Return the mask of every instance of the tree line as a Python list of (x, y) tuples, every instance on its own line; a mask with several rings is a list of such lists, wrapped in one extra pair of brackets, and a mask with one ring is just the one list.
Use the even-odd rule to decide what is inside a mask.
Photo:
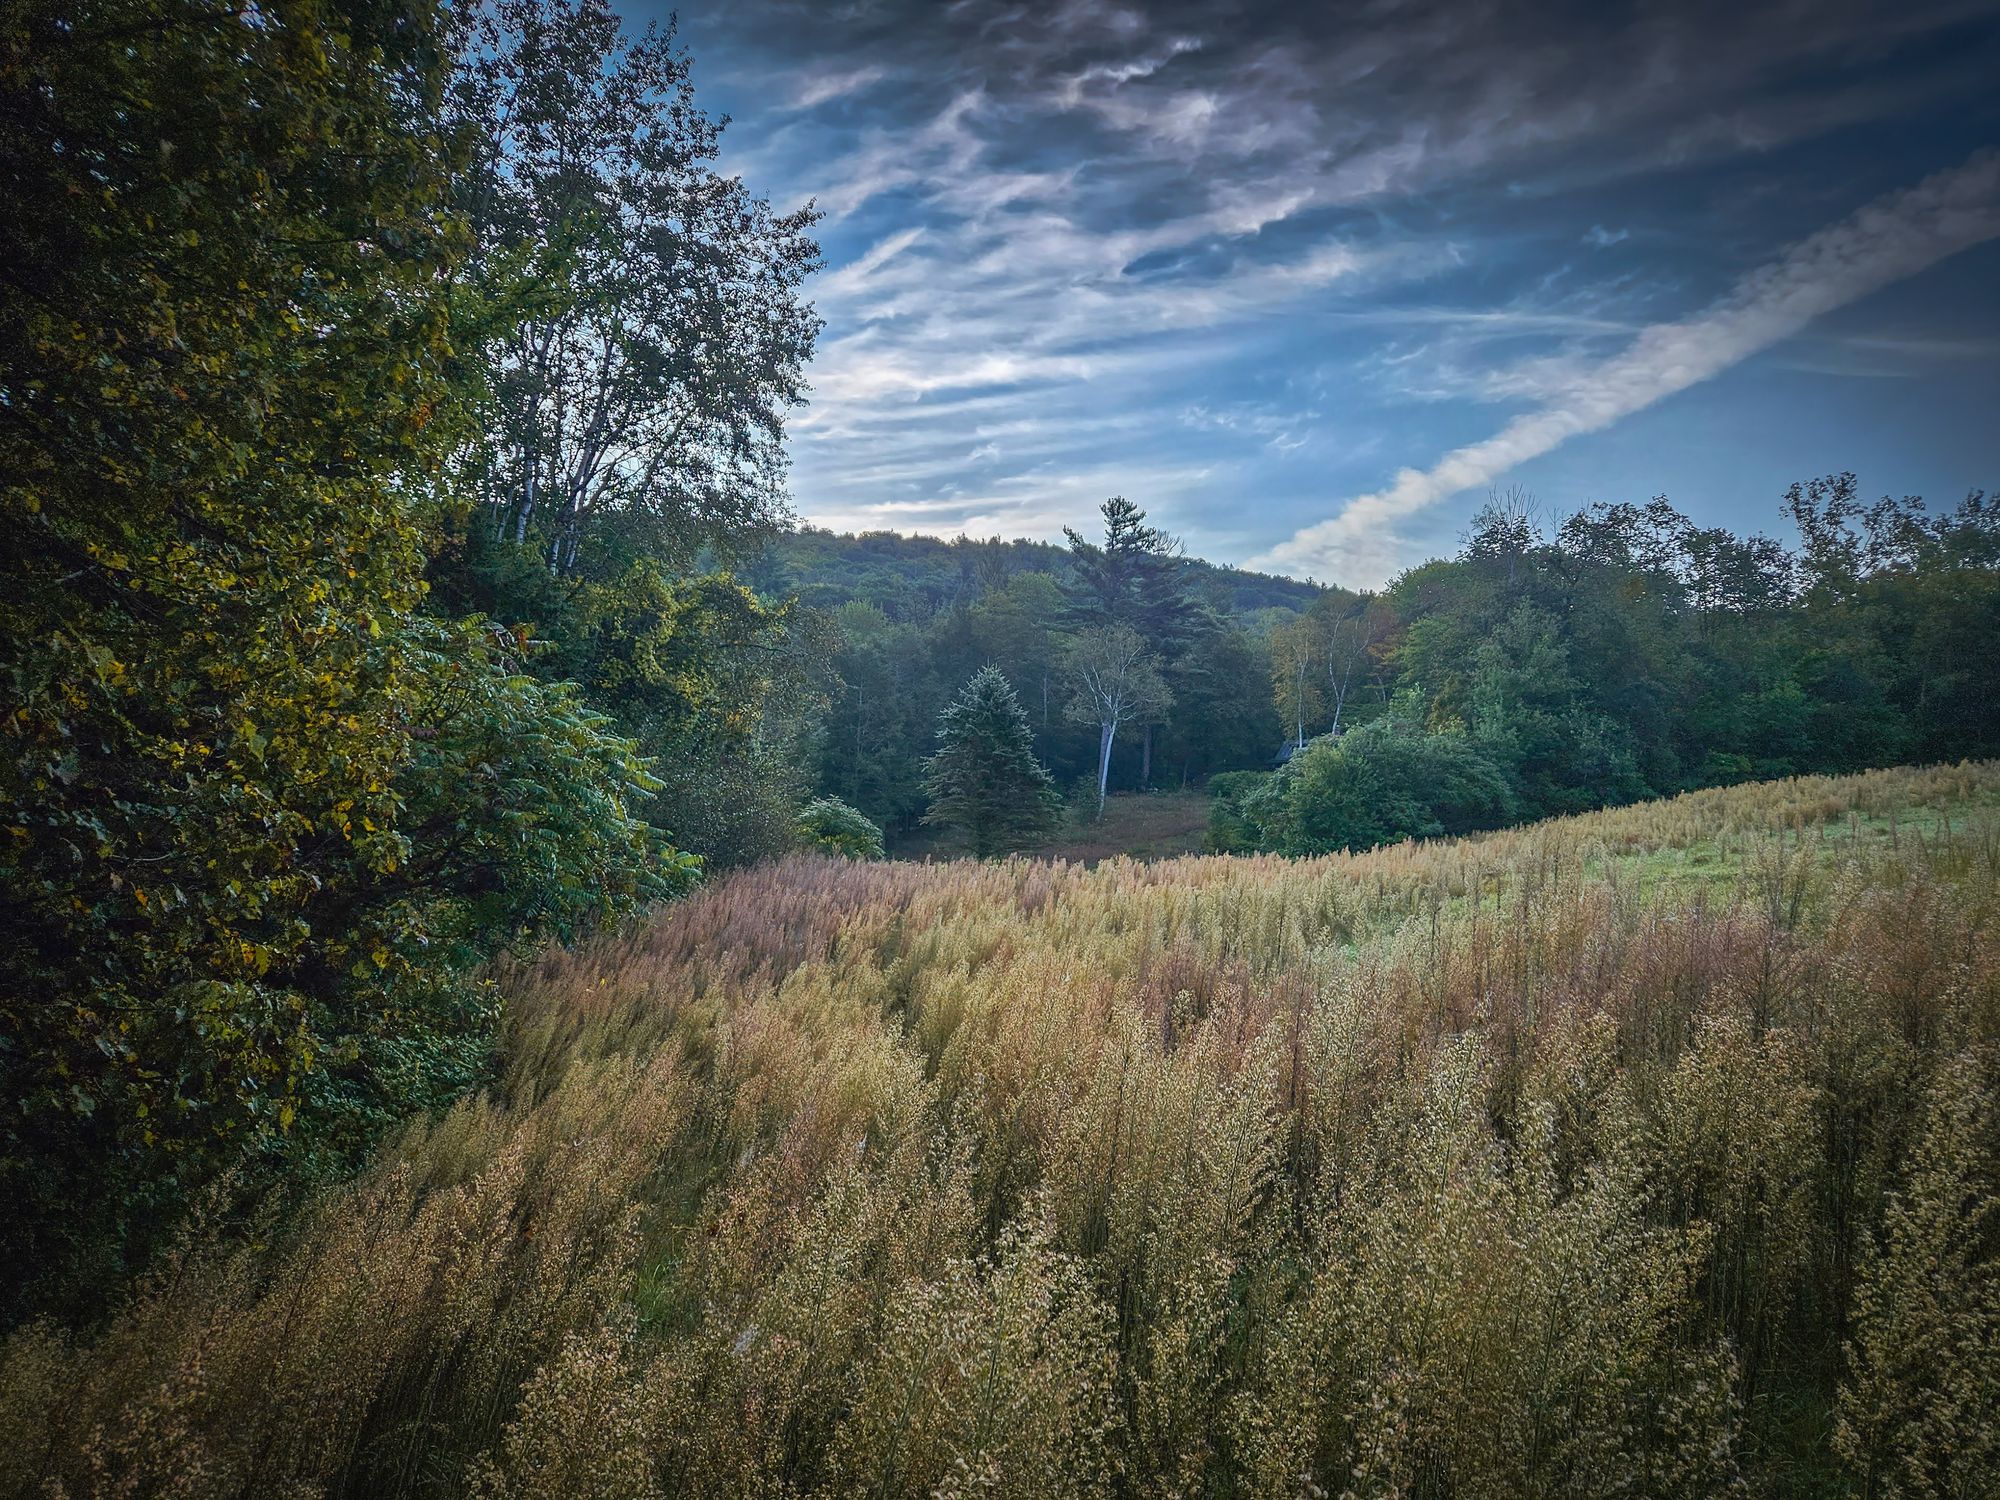
[(1200, 785), (1216, 772), (1268, 765), (1282, 736), (1267, 687), (1270, 624), (1312, 603), (1317, 588), (1198, 563), (1128, 498), (1105, 501), (1091, 537), (1069, 528), (1065, 548), (1018, 542), (806, 535), (780, 539), (749, 573), (766, 587), (795, 594), (799, 610), (825, 622), (831, 647), (822, 715), (809, 752), (817, 789), (857, 807), (886, 830), (891, 847), (921, 837), (930, 804), (924, 769), (942, 714), (977, 673), (994, 667), (1018, 697), (1031, 733), (1032, 751), (1080, 817), (1095, 814), (1108, 792)]
[(1937, 512), (1913, 496), (1865, 502), (1851, 473), (1794, 484), (1781, 503), (1798, 543), (1697, 526), (1665, 500), (1593, 505), (1544, 532), (1529, 496), (1496, 496), (1477, 518), (1459, 556), (1410, 569), (1377, 595), (1332, 590), (1270, 637), (1273, 688), (1294, 752), (1282, 770), (1219, 780), (1211, 842), (1218, 848), (1308, 853), (1481, 828), (1749, 780), (2000, 754), (2000, 681), (1989, 648), (2000, 619), (2000, 510), (1981, 491)]
[(1911, 496), (1865, 502), (1851, 473), (1796, 484), (1779, 502), (1795, 543), (1697, 525), (1668, 501), (1598, 504), (1546, 526), (1525, 492), (1490, 496), (1455, 555), (1416, 566), (1373, 593), (1195, 569), (1130, 500), (1107, 501), (1096, 541), (1070, 529), (1066, 550), (995, 541), (806, 537), (781, 540), (760, 566), (830, 623), (831, 682), (813, 750), (817, 788), (862, 810), (897, 842), (921, 835), (931, 805), (924, 767), (939, 714), (976, 671), (995, 667), (1021, 698), (1035, 756), (1086, 817), (1110, 789), (1207, 785), (1214, 795), (1211, 848), (1303, 854), (1475, 830), (1747, 780), (2000, 754), (2000, 682), (1985, 646), (2000, 621), (2000, 510), (1980, 491), (1940, 511)]

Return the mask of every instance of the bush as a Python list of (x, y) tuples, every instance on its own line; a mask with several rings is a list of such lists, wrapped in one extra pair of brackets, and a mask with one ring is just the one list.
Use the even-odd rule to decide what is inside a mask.
[(884, 854), (882, 829), (858, 810), (838, 798), (824, 797), (808, 803), (802, 808), (796, 821), (797, 832), (809, 848), (859, 859), (880, 859)]
[(1273, 773), (1256, 771), (1239, 771), (1216, 774), (1207, 785), (1212, 800), (1206, 846), (1211, 852), (1226, 853), (1254, 852), (1258, 847), (1256, 826), (1246, 814), (1245, 803), (1273, 780)]
[(1409, 838), (1441, 837), (1501, 826), (1516, 816), (1516, 801), (1503, 770), (1466, 737), (1418, 732), (1385, 718), (1340, 735), (1313, 741), (1263, 786), (1242, 799), (1241, 816), (1256, 833), (1256, 847), (1296, 855), (1368, 848)]

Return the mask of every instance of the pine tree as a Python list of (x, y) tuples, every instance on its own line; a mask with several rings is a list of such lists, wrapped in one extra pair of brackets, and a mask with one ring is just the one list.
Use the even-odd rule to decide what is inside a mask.
[(1059, 800), (1050, 775), (1033, 754), (1031, 727), (1011, 685), (998, 669), (989, 666), (978, 672), (939, 717), (939, 750), (925, 762), (925, 785), (932, 802), (923, 822), (958, 829), (974, 855), (983, 858), (1028, 847), (1045, 840), (1054, 829)]
[(1198, 607), (1188, 591), (1180, 541), (1146, 522), (1146, 512), (1124, 497), (1113, 497), (1099, 508), (1105, 524), (1103, 545), (1093, 544), (1072, 529), (1065, 527), (1075, 584), (1071, 612), (1077, 624), (1088, 627), (1124, 625), (1138, 632), (1156, 650), (1176, 649), (1199, 630)]
[[(1176, 686), (1192, 686), (1191, 650), (1218, 628), (1218, 620), (1191, 593), (1180, 540), (1146, 523), (1146, 511), (1120, 495), (1103, 503), (1104, 541), (1100, 547), (1066, 527), (1073, 577), (1071, 619), (1082, 630), (1124, 628), (1135, 632)], [(1141, 787), (1150, 786), (1155, 718), (1142, 721)], [(1162, 713), (1172, 694), (1168, 694), (1159, 707)]]

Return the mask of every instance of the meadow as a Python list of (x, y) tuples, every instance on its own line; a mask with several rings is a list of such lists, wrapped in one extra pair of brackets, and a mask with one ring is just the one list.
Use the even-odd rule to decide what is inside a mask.
[(799, 856), (732, 874), (625, 933), (505, 971), (506, 1025), (493, 1086), (399, 1135), (364, 1176), (282, 1223), (201, 1229), (86, 1333), (27, 1326), (0, 1351), (0, 1494), (77, 1496), (1009, 1496), (1994, 1495), (2000, 1484), (2000, 763), (1737, 786), (1461, 840), (1310, 859), (884, 864)]

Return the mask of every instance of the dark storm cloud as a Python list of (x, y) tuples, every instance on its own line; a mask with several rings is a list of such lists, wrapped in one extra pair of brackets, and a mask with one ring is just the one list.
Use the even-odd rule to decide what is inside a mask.
[[(1750, 303), (1796, 248), (1945, 170), (1954, 249), (1986, 240), (1976, 149), (1995, 138), (1991, 5), (1457, 5), (795, 4), (751, 2), (684, 9), (706, 96), (733, 113), (728, 163), (779, 200), (818, 199), (830, 266), (817, 294), (830, 326), (796, 444), (801, 508), (838, 524), (1042, 534), (1112, 489), (1144, 495), (1214, 549), (1322, 573), (1379, 576), (1426, 539), (1383, 513), (1329, 533), (1313, 524), (1396, 487), (1405, 468), (1449, 487), (1463, 468), (1439, 462), (1668, 346), (1699, 381), (1941, 255), (1899, 239), (1871, 269), (1831, 271), (1787, 306), (1817, 309), (1803, 321), (1745, 311), (1697, 352), (1687, 342)], [(1936, 329), (1876, 330), (1907, 369), (1924, 369)], [(1670, 378), (1626, 384), (1662, 396), (1681, 388)], [(1549, 430), (1594, 430), (1558, 414)]]

